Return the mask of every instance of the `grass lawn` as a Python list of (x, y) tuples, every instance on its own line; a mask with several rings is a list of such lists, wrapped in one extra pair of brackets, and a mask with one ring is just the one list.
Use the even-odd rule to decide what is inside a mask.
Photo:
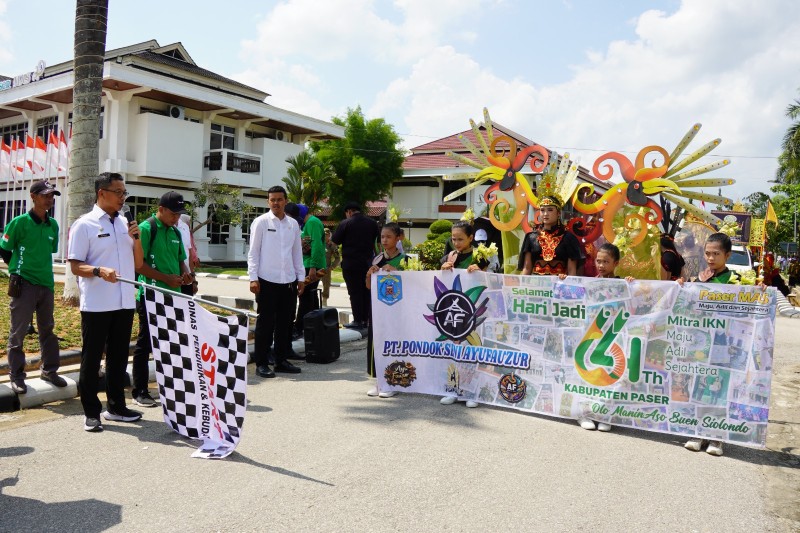
[[(63, 283), (55, 283), (54, 320), (55, 324), (54, 331), (55, 335), (60, 338), (59, 345), (60, 350), (75, 349), (80, 349), (82, 344), (81, 333), (81, 315), (78, 307), (69, 307), (62, 302), (63, 288)], [(7, 358), (7, 348), (10, 325), (10, 313), (0, 313), (0, 358)], [(10, 304), (10, 298), (7, 294), (8, 290), (8, 278), (0, 274), (0, 309), (8, 309)], [(38, 335), (27, 335), (22, 346), (26, 354), (38, 354), (40, 350), (39, 346)], [(138, 333), (138, 316), (134, 313), (131, 341), (135, 340)], [(230, 315), (230, 312), (214, 307), (202, 305), (217, 315)]]

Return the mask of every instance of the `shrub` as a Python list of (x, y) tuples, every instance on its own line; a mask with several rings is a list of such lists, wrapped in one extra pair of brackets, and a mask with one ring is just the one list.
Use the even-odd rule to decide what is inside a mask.
[[(452, 229), (453, 223), (449, 220), (440, 219), (432, 223), (429, 229), (430, 234), (437, 235), (445, 233), (450, 234)], [(433, 240), (430, 236), (428, 240)]]
[(425, 241), (417, 247), (416, 251), (419, 255), (420, 261), (422, 263), (425, 270), (435, 270), (440, 268), (440, 260), (444, 254), (445, 247), (443, 242), (433, 241)]

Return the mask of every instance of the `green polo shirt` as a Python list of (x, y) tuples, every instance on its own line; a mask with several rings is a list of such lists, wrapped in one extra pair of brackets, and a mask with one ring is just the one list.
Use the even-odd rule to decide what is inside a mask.
[(326, 250), (324, 232), (324, 227), (321, 221), (315, 216), (310, 216), (304, 225), (301, 235), (301, 239), (310, 239), (311, 245), (311, 254), (303, 256), (303, 264), (305, 268), (312, 268), (321, 269), (326, 267)]
[[(179, 230), (175, 227), (168, 227), (155, 217), (156, 228), (156, 234), (151, 246), (151, 234), (150, 217), (148, 219), (139, 224), (140, 236), (144, 257), (144, 262), (152, 268), (164, 274), (177, 275), (181, 274), (180, 264), (186, 259), (186, 252), (183, 246)], [(165, 283), (138, 275), (138, 281), (171, 290), (179, 291), (181, 289), (171, 287)], [(141, 286), (137, 294), (137, 301), (143, 292)]]
[(14, 218), (6, 227), (0, 241), (0, 245), (4, 250), (12, 252), (9, 268), (10, 273), (19, 275), (31, 284), (54, 288), (54, 280), (52, 262), (52, 254), (57, 251), (59, 230), (56, 220), (46, 215), (44, 220), (40, 219), (30, 211)]

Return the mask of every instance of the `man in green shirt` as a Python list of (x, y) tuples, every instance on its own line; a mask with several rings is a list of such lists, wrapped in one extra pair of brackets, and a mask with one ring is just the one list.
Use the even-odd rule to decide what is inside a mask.
[(305, 287), (304, 292), (299, 298), (299, 302), (293, 337), (298, 338), (303, 337), (304, 316), (319, 307), (317, 289), (320, 282), (316, 271), (326, 269), (326, 251), (324, 231), (324, 227), (320, 219), (310, 214), (308, 207), (302, 204), (297, 204), (299, 212), (299, 221), (302, 229), (301, 236), (303, 259), (303, 264), (305, 268), (308, 282)]
[[(186, 254), (177, 225), (181, 214), (185, 213), (185, 202), (179, 193), (170, 190), (161, 197), (157, 213), (139, 224), (140, 236), (144, 257), (143, 266), (137, 270), (138, 281), (179, 292), (182, 285), (192, 284), (192, 277), (185, 263)], [(137, 294), (137, 312), (139, 319), (139, 331), (133, 356), (132, 375), (132, 395), (134, 404), (145, 407), (153, 407), (157, 404), (148, 391), (149, 373), (148, 362), (152, 349), (145, 302), (143, 296), (144, 289), (140, 288)]]
[(48, 181), (37, 181), (30, 186), (30, 195), (33, 206), (30, 211), (13, 219), (6, 227), (0, 241), (0, 255), (8, 265), (11, 278), (9, 291), (11, 324), (8, 341), (8, 358), (12, 390), (19, 395), (27, 392), (23, 341), (34, 312), (36, 313), (41, 354), (41, 378), (58, 387), (65, 387), (68, 383), (57, 374), (60, 364), (58, 340), (54, 333), (54, 280), (52, 266), (52, 254), (57, 251), (59, 230), (57, 222), (47, 214), (54, 204), (54, 195), (61, 195)]

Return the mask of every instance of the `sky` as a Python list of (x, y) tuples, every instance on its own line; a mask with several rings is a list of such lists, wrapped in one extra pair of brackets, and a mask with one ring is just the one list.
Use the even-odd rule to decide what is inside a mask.
[[(403, 137), (405, 149), (468, 129), (470, 118), (480, 121), (486, 106), (493, 120), (559, 153), (568, 152), (588, 168), (606, 151), (620, 151), (633, 160), (641, 148), (658, 144), (670, 152), (695, 122), (704, 125), (686, 153), (718, 137), (723, 143), (699, 163), (731, 158), (731, 165), (708, 175), (738, 180), (722, 193), (736, 200), (756, 191), (769, 192), (782, 137), (790, 123), (784, 110), (800, 93), (800, 3), (795, 0), (657, 0), (650, 1), (544, 0), (376, 0), (190, 1), (110, 0), (107, 50), (155, 38), (162, 46), (180, 40), (198, 65), (268, 92), (273, 105), (325, 120), (360, 105), (368, 118), (384, 118)], [(13, 75), (32, 70), (39, 58), (52, 65), (72, 58), (75, 3), (62, 0), (0, 0), (0, 74)]]

